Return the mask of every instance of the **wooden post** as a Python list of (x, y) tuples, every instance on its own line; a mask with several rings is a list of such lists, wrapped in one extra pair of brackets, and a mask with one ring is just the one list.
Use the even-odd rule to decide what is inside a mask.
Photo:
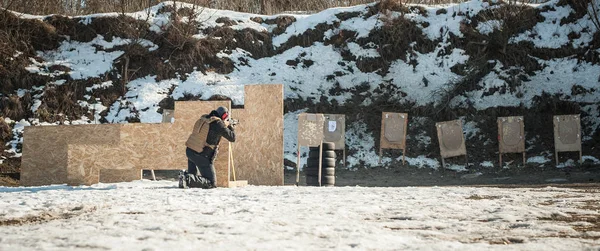
[(445, 166), (445, 162), (443, 157), (441, 158), (442, 164), (442, 172), (444, 170)]
[(382, 162), (382, 149), (380, 146), (379, 155), (379, 164), (383, 163)]
[(526, 154), (527, 153), (523, 152), (523, 164), (525, 167), (526, 163)]
[(319, 160), (318, 177), (319, 187), (320, 187), (322, 183), (321, 181), (322, 175), (321, 176), (322, 171), (322, 167), (323, 149), (323, 142), (322, 140), (320, 144), (319, 155)]
[(558, 152), (555, 150), (555, 154), (556, 164), (558, 167), (559, 161)]
[(580, 159), (579, 163), (580, 162), (581, 165), (583, 162), (582, 155), (582, 151), (579, 151)]
[(403, 165), (405, 165), (405, 160), (406, 148), (406, 146), (404, 150), (403, 148), (403, 152), (402, 161)]
[(344, 168), (346, 168), (346, 151), (345, 146), (344, 144), (343, 152), (343, 156)]
[(502, 154), (500, 151), (499, 156), (499, 167), (502, 168)]
[(297, 152), (297, 163), (296, 161), (297, 166), (296, 181), (296, 186), (300, 185), (299, 184), (300, 174), (300, 169), (299, 171), (300, 165), (300, 146), (298, 143)]
[(153, 180), (156, 181), (156, 177), (153, 169), (152, 168), (151, 172)]

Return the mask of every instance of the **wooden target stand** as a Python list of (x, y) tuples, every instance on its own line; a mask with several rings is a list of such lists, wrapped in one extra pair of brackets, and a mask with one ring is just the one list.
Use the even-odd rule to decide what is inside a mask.
[[(319, 160), (322, 160), (322, 155), (323, 131), (324, 133), (323, 126), (326, 117), (322, 114), (316, 114), (302, 113), (298, 115), (298, 128), (297, 161), (297, 165), (296, 186), (300, 185), (299, 184), (300, 176), (300, 150), (301, 146), (316, 147), (320, 147)], [(318, 161), (319, 163), (318, 174), (318, 181), (320, 187), (321, 185), (322, 161)]]
[(408, 121), (408, 113), (400, 113), (382, 112), (382, 118), (380, 139), (379, 160), (379, 164), (382, 164), (382, 159), (383, 149), (399, 149), (403, 151), (402, 156), (402, 164), (405, 165), (406, 147), (406, 140)]
[(497, 117), (498, 131), (499, 153), (499, 166), (502, 167), (503, 163), (502, 155), (508, 153), (522, 153), (523, 159), (523, 165), (527, 164), (526, 163), (525, 142), (524, 120), (522, 116), (514, 116), (510, 117)]
[(441, 156), (442, 166), (442, 171), (445, 167), (445, 158), (455, 157), (458, 156), (465, 155), (466, 166), (468, 167), (468, 159), (462, 125), (462, 120), (452, 120), (454, 121), (437, 122), (436, 125), (437, 133)]
[(582, 155), (581, 136), (581, 129), (580, 114), (574, 114), (572, 115), (557, 115), (553, 117), (554, 132), (555, 152), (556, 165), (560, 164), (559, 163), (559, 159), (558, 152), (569, 152), (578, 151), (580, 159), (579, 162), (583, 163)]

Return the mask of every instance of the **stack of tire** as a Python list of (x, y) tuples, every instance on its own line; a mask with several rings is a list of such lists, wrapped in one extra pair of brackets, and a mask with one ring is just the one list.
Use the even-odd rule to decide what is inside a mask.
[[(323, 149), (321, 161), (322, 165), (321, 180), (321, 186), (334, 186), (335, 182), (335, 167), (336, 161), (335, 144), (327, 142), (322, 144)], [(319, 164), (320, 147), (309, 147), (309, 157), (307, 162), (307, 166), (305, 171), (306, 177), (306, 186), (319, 186), (318, 178)]]

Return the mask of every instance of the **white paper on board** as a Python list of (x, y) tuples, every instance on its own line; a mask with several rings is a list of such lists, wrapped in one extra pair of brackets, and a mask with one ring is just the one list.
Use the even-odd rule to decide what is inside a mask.
[(329, 122), (328, 124), (328, 128), (329, 132), (334, 132), (336, 129), (336, 125), (337, 127), (336, 121), (327, 121)]

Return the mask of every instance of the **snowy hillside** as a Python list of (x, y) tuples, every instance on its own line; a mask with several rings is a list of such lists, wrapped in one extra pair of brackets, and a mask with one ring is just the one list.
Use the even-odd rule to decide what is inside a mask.
[[(497, 116), (525, 115), (530, 165), (544, 165), (553, 160), (551, 114), (581, 113), (584, 136), (584, 154), (588, 163), (600, 164), (600, 151), (592, 147), (600, 138), (600, 36), (596, 17), (589, 14), (600, 2), (596, 1), (586, 7), (557, 0), (539, 5), (509, 5), (492, 1), (475, 0), (461, 4), (442, 6), (402, 6), (388, 2), (331, 9), (312, 15), (288, 15), (266, 16), (200, 8), (186, 4), (166, 2), (147, 10), (120, 16), (116, 13), (73, 17), (41, 17), (13, 14), (36, 25), (51, 26), (46, 44), (30, 37), (30, 46), (15, 46), (4, 62), (7, 76), (1, 93), (4, 122), (12, 129), (12, 136), (5, 139), (8, 149), (5, 157), (18, 157), (23, 126), (50, 124), (160, 122), (162, 109), (172, 109), (173, 100), (230, 98), (235, 105), (244, 105), (243, 85), (280, 83), (285, 85), (285, 159), (295, 161), (297, 115), (302, 111), (347, 114), (348, 161), (351, 168), (377, 166), (380, 111), (410, 113), (408, 163), (414, 166), (440, 168), (437, 139), (431, 128), (436, 121), (463, 119), (469, 150), (476, 150), (471, 160), (475, 167), (490, 168), (490, 161), (496, 163), (497, 144), (494, 124)], [(386, 165), (397, 164), (397, 155), (389, 155), (383, 159)], [(452, 169), (465, 170), (466, 166), (454, 164)]]

